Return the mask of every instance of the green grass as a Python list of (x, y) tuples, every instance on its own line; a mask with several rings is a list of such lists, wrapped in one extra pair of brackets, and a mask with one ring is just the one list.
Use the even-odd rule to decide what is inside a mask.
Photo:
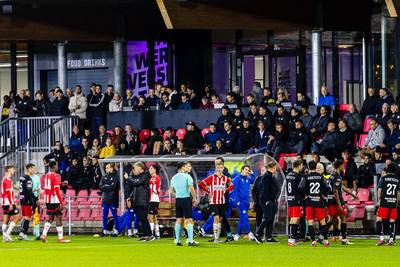
[(243, 266), (289, 266), (293, 267), (312, 266), (385, 266), (400, 266), (400, 245), (391, 247), (387, 246), (381, 247), (375, 246), (376, 240), (368, 239), (351, 239), (355, 244), (351, 246), (342, 246), (336, 243), (328, 248), (320, 246), (313, 248), (307, 243), (294, 247), (287, 247), (285, 237), (278, 238), (282, 243), (272, 244), (259, 244), (245, 240), (224, 244), (207, 243), (207, 239), (197, 239), (200, 243), (200, 247), (176, 247), (171, 239), (167, 239), (146, 243), (139, 242), (135, 239), (129, 239), (124, 237), (116, 238), (94, 238), (90, 236), (72, 236), (70, 244), (57, 244), (55, 236), (51, 236), (47, 244), (36, 241), (17, 241), (13, 243), (0, 243), (0, 266), (10, 267), (17, 266), (50, 266), (54, 267), (71, 266), (77, 267), (84, 266), (96, 267), (103, 266)]

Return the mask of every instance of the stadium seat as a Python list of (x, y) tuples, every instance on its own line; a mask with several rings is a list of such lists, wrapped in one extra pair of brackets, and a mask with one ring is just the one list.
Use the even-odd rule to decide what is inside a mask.
[(343, 191), (342, 196), (344, 201), (347, 202), (352, 201), (353, 200), (352, 196), (344, 192)]
[(363, 131), (364, 133), (368, 133), (370, 129), (370, 123), (372, 119), (373, 118), (367, 118), (364, 120)]
[(139, 136), (139, 142), (142, 143), (146, 143), (148, 138), (149, 138), (150, 134), (150, 130), (148, 129), (144, 129), (140, 131)]
[(91, 215), (94, 221), (102, 221), (102, 209), (100, 208), (96, 208), (98, 209), (93, 209)]
[(351, 216), (347, 218), (348, 223), (349, 222), (353, 222), (357, 220), (363, 220), (365, 218), (366, 210), (364, 206), (357, 206), (355, 207), (354, 207), (351, 213)]
[(87, 208), (80, 209), (79, 214), (79, 218), (84, 221), (92, 221), (93, 219), (91, 215), (91, 211), (90, 208), (87, 207)]
[(114, 131), (112, 130), (108, 130), (105, 132), (111, 136), (114, 136)]
[(143, 144), (141, 148), (141, 154), (143, 155), (145, 152), (147, 148), (147, 144)]
[[(168, 134), (166, 130), (163, 135), (163, 140), (166, 140), (168, 138)], [(172, 135), (173, 137), (175, 134), (173, 130)]]
[(210, 128), (206, 128), (202, 129), (201, 133), (203, 138), (204, 138), (206, 134), (210, 132)]
[(79, 192), (77, 196), (78, 197), (77, 200), (78, 204), (81, 205), (89, 204), (88, 197), (87, 199), (88, 195), (88, 194), (87, 190), (83, 190), (79, 191)]
[(184, 139), (184, 138), (186, 134), (186, 129), (182, 128), (180, 129), (178, 129), (176, 133), (177, 138), (180, 139)]
[(359, 138), (359, 142), (358, 144), (359, 148), (363, 148), (367, 140), (368, 136), (368, 134), (361, 134)]
[(349, 111), (350, 109), (350, 104), (339, 104), (338, 106), (338, 110), (343, 111)]
[(65, 194), (64, 196), (67, 197), (69, 196), (74, 197), (76, 196), (76, 194), (75, 190), (69, 189), (68, 189)]
[(357, 195), (360, 201), (362, 202), (366, 202), (370, 200), (370, 193), (369, 189), (365, 188), (360, 188), (358, 192), (357, 191)]

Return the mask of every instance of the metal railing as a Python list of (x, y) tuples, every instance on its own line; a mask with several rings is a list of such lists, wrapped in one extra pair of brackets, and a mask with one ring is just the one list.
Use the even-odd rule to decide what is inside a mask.
[(67, 144), (72, 132), (73, 125), (78, 124), (78, 117), (69, 116), (67, 117), (37, 117), (15, 118), (11, 118), (4, 121), (0, 124), (0, 173), (4, 173), (4, 167), (11, 164), (16, 167), (16, 178), (23, 174), (25, 165), (33, 160), (39, 169), (43, 167), (42, 157), (44, 153), (50, 153), (56, 141), (60, 141), (64, 144)]

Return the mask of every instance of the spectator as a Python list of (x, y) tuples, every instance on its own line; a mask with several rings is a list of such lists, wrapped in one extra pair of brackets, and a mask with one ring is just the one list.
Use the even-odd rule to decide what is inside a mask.
[(289, 128), (287, 129), (293, 129), (295, 126), (295, 121), (299, 119), (300, 119), (300, 114), (298, 109), (294, 107), (293, 106), (290, 110), (289, 117), (289, 124), (288, 122)]
[(328, 106), (333, 110), (334, 110), (336, 105), (336, 101), (335, 97), (330, 94), (328, 90), (327, 86), (322, 86), (321, 89), (321, 95), (319, 98), (318, 102), (318, 106)]
[(242, 101), (243, 99), (241, 95), (240, 88), (239, 86), (234, 86), (232, 89), (231, 93), (234, 98), (235, 98), (235, 102), (238, 106), (239, 107), (243, 106), (242, 105)]
[(87, 138), (89, 143), (89, 146), (91, 146), (93, 142), (94, 138), (94, 135), (92, 134), (90, 129), (84, 129), (84, 134), (83, 132), (82, 138)]
[(69, 103), (68, 107), (71, 114), (71, 115), (80, 117), (79, 118), (79, 127), (82, 131), (83, 130), (86, 118), (86, 112), (88, 104), (87, 103), (87, 99), (83, 94), (80, 85), (76, 85), (75, 90), (75, 95), (71, 97)]
[(147, 104), (145, 96), (141, 95), (140, 94), (137, 106), (135, 108), (136, 111), (145, 111), (149, 110), (149, 108)]
[(109, 105), (112, 100), (114, 99), (114, 89), (113, 85), (108, 84), (107, 89), (105, 95), (105, 107), (107, 111), (111, 111), (109, 109)]
[(205, 110), (212, 109), (214, 108), (213, 104), (209, 102), (209, 99), (205, 96), (204, 95), (201, 99), (201, 103), (200, 104), (199, 109)]
[(94, 156), (91, 161), (92, 166), (93, 170), (93, 177), (91, 189), (99, 189), (99, 187), (100, 181), (102, 176), (101, 171), (98, 160), (99, 160), (99, 158), (98, 156)]
[(313, 118), (310, 124), (310, 131), (312, 135), (313, 138), (316, 139), (323, 136), (327, 128), (328, 124), (331, 119), (328, 115), (327, 107), (322, 105), (319, 109), (319, 113), (314, 117)]
[(271, 112), (266, 106), (262, 105), (261, 105), (258, 112), (258, 116), (257, 118), (258, 120), (262, 120), (266, 126), (266, 127), (268, 131), (272, 129), (273, 129), (273, 125), (274, 119)]
[(236, 129), (233, 128), (231, 122), (229, 121), (225, 121), (224, 124), (223, 141), (225, 150), (230, 153), (236, 153), (237, 149), (237, 148), (238, 135)]
[(301, 107), (301, 114), (300, 118), (303, 122), (304, 126), (306, 129), (310, 129), (311, 127), (311, 123), (313, 118), (310, 114), (308, 105), (304, 105), (302, 106)]
[(166, 139), (163, 141), (163, 145), (161, 151), (160, 150), (159, 155), (169, 155), (173, 154), (173, 147), (170, 139)]
[(390, 107), (391, 115), (391, 119), (395, 121), (398, 126), (400, 122), (400, 117), (399, 108), (397, 103), (392, 103)]
[(296, 106), (299, 107), (306, 106), (310, 106), (311, 104), (311, 99), (303, 92), (297, 92), (296, 97)]
[(386, 135), (384, 141), (384, 145), (387, 149), (390, 154), (392, 154), (395, 150), (400, 148), (400, 131), (398, 125), (398, 124), (395, 120), (391, 119), (389, 119), (387, 123), (388, 130), (386, 133)]
[(60, 168), (61, 172), (65, 172), (70, 165), (71, 165), (72, 161), (72, 159), (76, 158), (76, 156), (75, 152), (70, 149), (69, 145), (65, 145), (67, 146), (64, 146), (64, 152), (62, 155), (61, 161), (59, 167), (60, 165)]
[(222, 138), (222, 134), (221, 133), (217, 128), (215, 123), (210, 123), (209, 127), (210, 131), (206, 134), (205, 134), (204, 138), (205, 142), (211, 144), (213, 148), (214, 146), (215, 148), (215, 144), (217, 140)]
[(51, 103), (55, 100), (56, 96), (55, 95), (55, 90), (57, 89), (53, 88), (51, 89), (50, 90), (48, 94), (48, 98), (50, 103)]
[(123, 111), (122, 106), (123, 106), (122, 99), (119, 93), (117, 91), (115, 94), (114, 92), (113, 98), (109, 103), (109, 112), (119, 112)]
[(291, 103), (287, 96), (284, 92), (278, 92), (277, 95), (276, 105), (291, 106)]
[(178, 93), (183, 94), (187, 94), (188, 85), (184, 83), (183, 82), (180, 86), (180, 92)]
[(189, 103), (188, 95), (186, 94), (181, 94), (181, 102), (178, 107), (179, 110), (191, 110), (192, 108), (190, 101)]
[(224, 123), (227, 121), (231, 123), (232, 125), (233, 118), (230, 110), (228, 106), (223, 106), (221, 110), (221, 115), (217, 120), (217, 129), (221, 131), (223, 131), (224, 127)]
[(270, 88), (266, 87), (263, 90), (263, 97), (261, 105), (267, 106), (271, 105), (275, 105), (275, 100), (272, 96), (272, 92), (271, 92)]
[(118, 144), (117, 148), (116, 155), (130, 155), (130, 150), (129, 152), (128, 146), (126, 142), (127, 141), (122, 141)]
[(361, 116), (357, 109), (355, 104), (350, 104), (350, 107), (349, 112), (348, 112), (344, 115), (344, 119), (351, 130), (356, 133), (361, 133), (363, 129), (363, 121)]
[(164, 135), (165, 133), (164, 137), (166, 137), (163, 139), (169, 139), (171, 143), (172, 147), (172, 148), (176, 148), (175, 147), (177, 143), (177, 137), (175, 136), (174, 135), (173, 129), (171, 127), (167, 127), (165, 130)]
[(236, 107), (238, 106), (236, 102), (236, 100), (233, 95), (232, 93), (227, 93), (226, 95), (226, 99), (225, 104), (228, 105), (236, 105)]
[(262, 91), (260, 82), (255, 82), (254, 81), (252, 90), (251, 92), (253, 96), (254, 94), (255, 102), (258, 104), (256, 105), (260, 105), (263, 99), (263, 93)]
[(128, 88), (125, 92), (126, 92), (126, 95), (123, 100), (123, 107), (130, 107), (134, 110), (136, 107), (138, 103), (138, 98), (133, 94), (132, 90)]
[(72, 130), (72, 134), (69, 140), (69, 145), (71, 149), (74, 153), (79, 153), (79, 152), (81, 148), (82, 138), (80, 130), (78, 125), (74, 125)]
[(378, 113), (376, 116), (377, 119), (379, 123), (385, 130), (386, 131), (388, 130), (387, 125), (388, 120), (390, 119), (392, 115), (389, 109), (389, 105), (387, 103), (383, 103), (381, 107), (381, 113)]
[(15, 107), (15, 112), (19, 118), (28, 117), (32, 117), (34, 113), (33, 110), (33, 104), (29, 97), (26, 95), (26, 91), (25, 90), (21, 90), (17, 98), (16, 96)]
[(120, 126), (116, 126), (114, 129), (114, 133), (112, 137), (112, 141), (113, 145), (117, 148), (122, 141), (123, 141), (124, 135), (122, 130)]
[[(66, 91), (66, 97), (68, 98), (68, 102), (73, 95), (74, 95), (72, 89), (70, 88), (66, 88), (65, 93)], [(28, 94), (27, 94), (29, 98), (30, 96), (30, 90)]]
[(48, 101), (44, 98), (44, 95), (42, 91), (40, 90), (36, 92), (35, 97), (34, 105), (33, 109), (35, 112), (35, 116), (40, 117), (49, 116), (49, 105)]
[(286, 143), (288, 139), (287, 132), (283, 123), (277, 122), (275, 125), (275, 130), (269, 135), (268, 140), (268, 146), (267, 150), (269, 154), (270, 152), (276, 160), (279, 159), (279, 154), (283, 152), (284, 152), (285, 144)]
[(187, 131), (185, 136), (183, 140), (184, 141), (184, 145), (186, 149), (186, 153), (190, 155), (191, 154), (197, 154), (197, 151), (202, 148), (204, 141), (194, 122), (191, 121), (186, 123), (187, 128), (186, 129)]
[(177, 144), (175, 149), (173, 153), (175, 155), (186, 155), (186, 149), (184, 143), (184, 141), (180, 139), (178, 141), (177, 139)]
[(109, 107), (106, 105), (105, 96), (102, 92), (102, 89), (100, 85), (96, 85), (95, 89), (95, 93), (91, 99), (89, 103), (89, 107), (91, 107), (93, 116), (92, 121), (92, 126), (91, 124), (92, 131), (95, 135), (99, 133), (98, 132), (99, 126), (104, 124), (104, 120), (107, 108)]
[(82, 140), (81, 146), (79, 151), (78, 154), (78, 159), (81, 160), (84, 158), (86, 158), (89, 150), (90, 148), (89, 144), (89, 140), (85, 137), (83, 137)]
[(294, 153), (301, 154), (305, 153), (307, 147), (309, 146), (310, 142), (310, 138), (308, 133), (301, 120), (297, 119), (294, 123), (294, 127), (290, 130), (285, 152), (290, 153)]
[(66, 172), (66, 176), (68, 183), (68, 185), (72, 187), (76, 192), (77, 195), (80, 190), (81, 190), (81, 186), (83, 178), (83, 168), (78, 164), (78, 160), (79, 159), (76, 158), (72, 159), (72, 163), (71, 166), (68, 167)]
[(338, 127), (337, 136), (336, 146), (335, 150), (337, 157), (345, 150), (352, 151), (354, 146), (354, 142), (355, 138), (354, 133), (347, 125), (346, 121), (342, 119), (340, 119), (338, 123)]
[(211, 97), (211, 104), (213, 107), (214, 108), (219, 104), (223, 103), (221, 102), (219, 96), (216, 94), (212, 94)]
[(100, 159), (102, 159), (110, 157), (115, 155), (116, 153), (116, 149), (114, 145), (112, 144), (112, 140), (109, 136), (106, 140), (106, 144), (105, 145), (101, 150), (99, 156)]
[(1, 113), (1, 119), (0, 121), (3, 121), (9, 118), (10, 108), (13, 101), (12, 100), (8, 95), (4, 95), (3, 99), (3, 103)]
[(335, 147), (337, 139), (337, 137), (336, 126), (334, 122), (329, 122), (328, 124), (326, 133), (323, 136), (323, 138), (317, 141), (314, 141), (312, 148), (312, 152), (317, 152), (321, 155), (325, 156), (329, 161), (333, 162), (335, 158), (335, 153), (332, 153), (335, 151)]
[(254, 103), (253, 102), (250, 106), (250, 109), (247, 115), (247, 117), (249, 120), (252, 126), (256, 126), (257, 122), (259, 119), (259, 113), (257, 107), (258, 106)]
[(204, 143), (203, 148), (197, 152), (199, 153), (197, 154), (201, 155), (214, 154), (212, 153), (213, 148), (211, 144), (212, 143)]
[(377, 110), (381, 110), (383, 104), (385, 103), (390, 107), (391, 104), (394, 103), (393, 95), (391, 94), (389, 94), (388, 90), (385, 88), (381, 88), (379, 91), (379, 98), (377, 102)]
[(223, 141), (222, 139), (218, 139), (216, 142), (215, 146), (212, 150), (211, 153), (214, 154), (226, 154), (226, 150), (225, 150)]
[(169, 94), (169, 96), (172, 108), (174, 110), (178, 109), (180, 102), (180, 97), (177, 92), (177, 91), (169, 87), (167, 87), (167, 91)]
[(240, 152), (246, 152), (250, 149), (255, 146), (255, 136), (256, 134), (254, 130), (250, 125), (250, 121), (247, 118), (243, 119), (242, 127), (238, 130), (238, 135), (240, 147)]
[(200, 105), (201, 101), (200, 96), (197, 95), (195, 91), (190, 87), (188, 87), (187, 90), (188, 99), (191, 104), (192, 109), (198, 109)]
[(106, 131), (106, 129), (104, 125), (100, 125), (98, 131), (99, 135), (98, 133), (97, 139), (100, 141), (100, 145), (101, 147), (105, 146), (107, 138), (111, 137), (110, 136)]
[(153, 89), (149, 89), (148, 92), (148, 96), (146, 100), (147, 104), (151, 107), (155, 107), (155, 106), (159, 105), (159, 101), (160, 101), (156, 94), (155, 95), (155, 90)]
[(150, 131), (150, 135), (147, 141), (147, 147), (144, 153), (146, 155), (158, 155), (161, 149), (162, 143), (162, 137), (161, 137), (159, 132), (158, 129), (151, 129)]
[(264, 122), (260, 120), (260, 121), (257, 122), (257, 126), (258, 130), (256, 132), (254, 143), (254, 149), (249, 150), (248, 153), (265, 153), (267, 150), (269, 137), (269, 133)]
[(94, 178), (94, 174), (93, 169), (87, 157), (84, 157), (82, 160), (83, 177), (81, 187), (82, 190), (90, 190), (92, 187), (92, 182)]
[(95, 157), (97, 157), (99, 156), (101, 151), (101, 147), (99, 141), (99, 139), (95, 138), (92, 143), (92, 145), (88, 151), (87, 156), (90, 161)]
[(127, 146), (130, 154), (133, 155), (139, 155), (140, 153), (140, 142), (139, 142), (137, 133), (134, 131), (132, 125), (128, 124), (125, 127), (125, 133), (123, 137), (123, 140), (127, 142)]
[(274, 115), (274, 120), (275, 124), (280, 123), (286, 127), (289, 125), (289, 116), (285, 109), (282, 105), (277, 105), (277, 109)]
[(240, 108), (236, 108), (234, 112), (232, 123), (233, 125), (236, 129), (240, 129), (242, 125), (244, 117), (244, 116)]
[(164, 92), (163, 94), (162, 92), (161, 98), (161, 102), (160, 100), (161, 105), (160, 106), (160, 110), (172, 110), (172, 106), (171, 101), (170, 101), (168, 92)]
[(368, 94), (366, 98), (363, 102), (360, 114), (363, 117), (361, 118), (365, 118), (368, 116), (375, 116), (375, 114), (381, 109), (378, 106), (379, 97), (376, 94), (376, 92), (374, 88), (369, 87), (367, 91), (369, 93)]
[(384, 143), (385, 135), (385, 131), (382, 126), (378, 123), (377, 119), (373, 118), (370, 122), (370, 130), (368, 133), (368, 137), (363, 148), (361, 152), (361, 155), (366, 154), (372, 154), (373, 150), (377, 148), (378, 146), (382, 146)]
[(342, 179), (343, 184), (349, 188), (352, 188), (354, 192), (356, 196), (357, 188), (356, 176), (357, 174), (357, 166), (352, 157), (351, 158), (351, 153), (347, 150), (342, 151), (342, 156), (344, 165), (343, 180)]
[(206, 85), (204, 88), (204, 93), (203, 95), (207, 97), (209, 99), (211, 99), (211, 97), (214, 93), (215, 95), (215, 90), (211, 89), (210, 85)]
[(375, 165), (372, 160), (370, 155), (365, 155), (363, 159), (363, 164), (359, 166), (356, 176), (356, 179), (357, 187), (364, 188), (368, 188), (373, 185), (374, 181), (375, 169)]
[(56, 161), (60, 167), (60, 165), (61, 161), (64, 156), (63, 157), (64, 151), (64, 149), (60, 141), (56, 141), (52, 152), (46, 155), (43, 160), (45, 164), (46, 167), (50, 161)]
[(257, 107), (258, 105), (255, 100), (255, 96), (251, 93), (247, 95), (246, 98), (246, 104), (244, 104), (244, 107), (249, 107), (253, 104), (255, 104)]

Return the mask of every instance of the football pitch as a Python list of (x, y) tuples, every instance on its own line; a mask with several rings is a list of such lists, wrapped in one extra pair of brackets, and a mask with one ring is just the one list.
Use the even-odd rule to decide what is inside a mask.
[(400, 245), (379, 247), (375, 246), (377, 239), (351, 239), (354, 245), (342, 246), (338, 243), (333, 243), (331, 247), (324, 247), (320, 245), (311, 248), (309, 242), (295, 247), (288, 247), (285, 237), (279, 237), (280, 243), (268, 244), (259, 244), (245, 240), (223, 244), (208, 243), (206, 239), (195, 239), (200, 242), (200, 247), (176, 247), (171, 239), (164, 239), (146, 243), (140, 242), (135, 239), (122, 237), (116, 238), (96, 238), (89, 236), (72, 236), (70, 244), (62, 244), (56, 243), (56, 236), (49, 236), (49, 243), (45, 244), (38, 241), (16, 241), (12, 243), (0, 243), (0, 265), (9, 267), (18, 266), (47, 266), (58, 267), (67, 266), (72, 267), (88, 266), (92, 267), (107, 266), (243, 266), (290, 266), (294, 267), (313, 266), (400, 266)]

